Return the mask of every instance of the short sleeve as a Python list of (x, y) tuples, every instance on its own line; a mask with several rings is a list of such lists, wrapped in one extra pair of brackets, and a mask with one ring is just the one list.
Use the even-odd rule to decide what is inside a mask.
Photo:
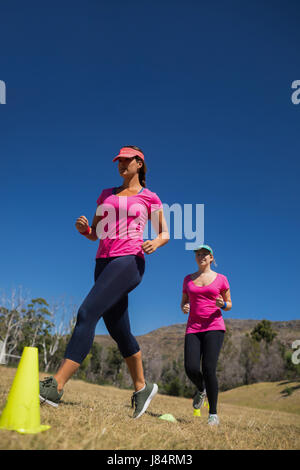
[(102, 191), (100, 195), (97, 199), (96, 204), (97, 202), (97, 206), (99, 206), (103, 201), (103, 195), (104, 191)]
[(183, 293), (188, 294), (187, 285), (187, 277), (185, 277), (183, 281), (183, 285), (182, 290)]
[(109, 189), (104, 189), (101, 193), (99, 197), (98, 197), (96, 202), (98, 206), (103, 203), (103, 202), (106, 198), (107, 197), (113, 192), (113, 188), (107, 188)]
[(222, 278), (223, 276), (223, 280), (221, 290), (224, 291), (229, 289), (230, 288), (229, 283), (227, 277), (223, 275)]
[(150, 217), (152, 213), (163, 208), (162, 203), (160, 199), (156, 193), (152, 193), (151, 196), (148, 207), (148, 216)]

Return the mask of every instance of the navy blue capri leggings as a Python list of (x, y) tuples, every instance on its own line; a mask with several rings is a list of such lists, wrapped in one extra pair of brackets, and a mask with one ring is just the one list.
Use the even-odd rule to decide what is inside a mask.
[(97, 258), (94, 275), (95, 283), (93, 287), (83, 302), (78, 311), (77, 320), (72, 336), (68, 344), (64, 357), (78, 363), (82, 362), (89, 352), (92, 346), (95, 334), (95, 328), (102, 315), (108, 331), (112, 338), (117, 342), (120, 352), (124, 358), (131, 356), (140, 350), (138, 343), (131, 332), (128, 311), (128, 293), (134, 289), (141, 281), (145, 270), (145, 260), (139, 256), (133, 255), (105, 258)]

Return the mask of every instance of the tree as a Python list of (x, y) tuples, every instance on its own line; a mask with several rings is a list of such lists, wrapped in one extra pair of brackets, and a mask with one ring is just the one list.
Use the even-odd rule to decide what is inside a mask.
[(119, 349), (115, 346), (110, 346), (109, 348), (108, 346), (107, 363), (106, 376), (111, 376), (114, 384), (116, 384), (116, 382), (121, 382), (122, 378), (120, 374), (121, 368), (123, 364), (123, 358), (120, 353)]
[[(45, 330), (41, 342), (43, 350), (43, 368), (46, 373), (57, 361), (56, 355), (63, 356), (62, 348), (63, 350), (65, 347), (65, 337), (72, 332), (75, 325), (76, 319), (75, 317), (76, 307), (71, 305), (71, 317), (68, 323), (66, 323), (66, 317), (70, 315), (70, 307), (66, 307), (64, 300), (55, 303), (48, 309), (50, 317), (52, 321), (52, 326), (51, 330)], [(58, 324), (58, 316), (60, 320)]]
[(254, 365), (259, 361), (260, 351), (259, 344), (250, 334), (246, 334), (241, 343), (241, 348), (240, 352), (239, 361), (243, 368), (244, 372), (243, 383), (247, 385), (255, 382), (253, 375), (253, 371)]
[[(37, 347), (39, 350), (39, 360), (40, 364), (46, 372), (60, 361), (63, 355), (63, 349), (65, 345), (65, 338), (72, 329), (74, 322), (74, 305), (71, 307), (65, 307), (64, 302), (57, 303), (51, 308), (44, 298), (29, 299), (28, 295), (23, 295), (22, 286), (19, 290), (13, 289), (10, 297), (2, 293), (0, 303), (0, 345), (1, 343), (0, 358), (1, 362), (5, 362), (6, 356), (21, 355), (24, 347)], [(66, 312), (70, 316), (70, 310), (72, 314), (72, 318), (67, 327), (64, 320)]]
[[(22, 309), (25, 303), (25, 299), (22, 293), (22, 289), (18, 292), (13, 288), (10, 299), (5, 294), (1, 296), (0, 317), (0, 339), (2, 343), (0, 354), (2, 361), (5, 362), (5, 355), (10, 356), (13, 352), (17, 351), (19, 341), (23, 333), (23, 327), (25, 322), (24, 315), (25, 309)], [(11, 308), (4, 307), (5, 304)]]
[(172, 365), (167, 364), (163, 367), (160, 379), (161, 379), (161, 391), (166, 394), (174, 396), (183, 396), (185, 389), (186, 391), (185, 384), (185, 374), (183, 364), (183, 359), (181, 355), (177, 360), (173, 360)]
[(251, 337), (255, 340), (259, 342), (262, 340), (265, 340), (267, 344), (271, 344), (276, 336), (277, 336), (277, 333), (272, 329), (271, 322), (267, 320), (263, 319), (262, 321), (257, 324), (254, 328), (251, 333)]
[(232, 332), (230, 328), (226, 325), (226, 332), (224, 336), (224, 341), (221, 350), (219, 359), (217, 365), (217, 375), (221, 390), (227, 390), (231, 388), (235, 385), (239, 378), (241, 369), (240, 365), (238, 361), (238, 350), (237, 345), (233, 343), (232, 338)]
[(23, 319), (24, 321), (22, 331), (22, 340), (19, 345), (22, 350), (25, 346), (43, 348), (43, 341), (46, 336), (50, 336), (52, 328), (54, 327), (54, 323), (48, 318), (51, 318), (51, 313), (47, 307), (49, 306), (45, 299), (41, 298), (36, 298), (31, 301), (27, 306), (27, 308), (24, 312)]

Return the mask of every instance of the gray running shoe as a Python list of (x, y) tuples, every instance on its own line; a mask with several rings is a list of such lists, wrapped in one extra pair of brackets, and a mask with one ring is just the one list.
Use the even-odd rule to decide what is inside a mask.
[(57, 382), (55, 378), (51, 376), (52, 377), (47, 377), (42, 381), (40, 381), (40, 393), (39, 395), (40, 399), (40, 403), (46, 403), (54, 407), (57, 407), (60, 400), (63, 394), (63, 391), (59, 392), (57, 388), (58, 386)]
[(219, 425), (219, 419), (217, 415), (215, 414), (210, 414), (208, 420), (208, 425), (212, 426)]
[(193, 408), (195, 409), (199, 409), (203, 406), (206, 396), (207, 396), (206, 392), (205, 388), (203, 392), (199, 392), (201, 391), (197, 390), (193, 398)]
[(131, 400), (131, 404), (132, 408), (135, 407), (134, 413), (133, 414), (133, 418), (139, 418), (147, 409), (150, 404), (151, 401), (156, 394), (158, 390), (158, 388), (157, 384), (147, 383), (144, 389), (140, 391), (136, 392), (133, 393)]

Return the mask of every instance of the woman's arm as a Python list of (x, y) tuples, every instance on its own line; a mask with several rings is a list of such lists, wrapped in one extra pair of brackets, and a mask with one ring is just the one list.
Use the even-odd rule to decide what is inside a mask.
[(156, 239), (146, 241), (142, 244), (142, 248), (146, 254), (150, 254), (154, 252), (158, 248), (164, 245), (168, 242), (170, 238), (168, 229), (163, 212), (163, 208), (151, 214), (151, 221), (155, 231), (156, 231), (157, 235)]
[(222, 308), (224, 306), (224, 302), (226, 302), (226, 308), (222, 310), (229, 311), (232, 307), (232, 303), (231, 298), (230, 289), (228, 289), (226, 290), (221, 292), (221, 293), (217, 299), (216, 301), (216, 305)]
[[(92, 241), (97, 241), (98, 237), (96, 232), (96, 228), (98, 223), (101, 219), (101, 217), (96, 215), (96, 213), (95, 213), (92, 224), (90, 228), (90, 233), (88, 234), (84, 234), (85, 237)], [(76, 227), (79, 232), (83, 234), (88, 229), (89, 225), (88, 219), (84, 216), (80, 216), (77, 220), (75, 224)]]
[(188, 314), (190, 309), (189, 298), (188, 294), (187, 294), (183, 292), (182, 295), (181, 306), (181, 310), (182, 310), (184, 314)]

